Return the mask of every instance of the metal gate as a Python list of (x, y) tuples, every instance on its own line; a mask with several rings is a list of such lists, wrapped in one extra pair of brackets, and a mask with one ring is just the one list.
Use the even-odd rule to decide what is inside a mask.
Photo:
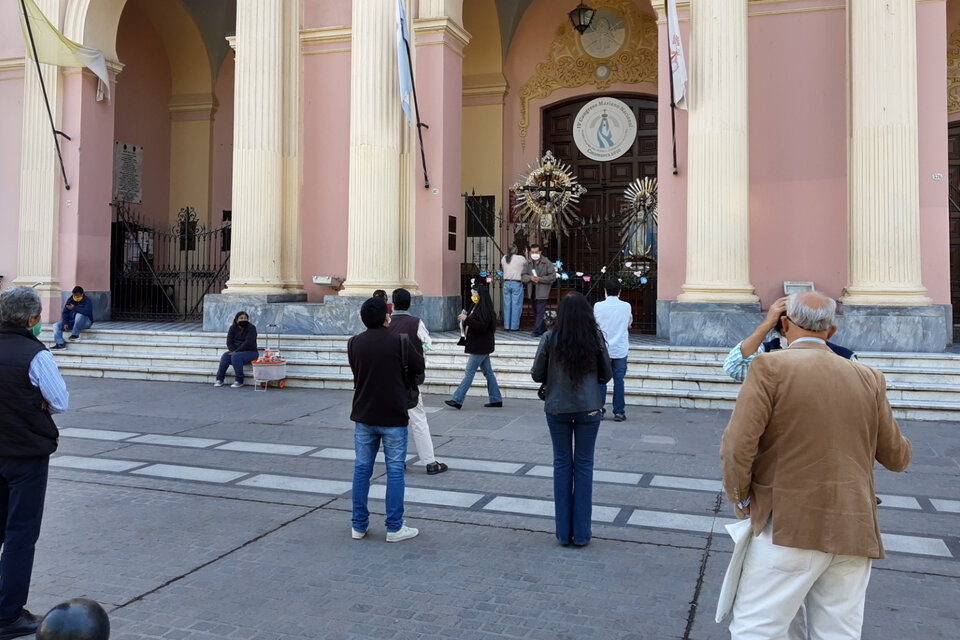
[(222, 228), (208, 229), (200, 223), (192, 206), (181, 209), (173, 226), (166, 230), (155, 229), (144, 223), (139, 211), (130, 203), (116, 202), (111, 204), (115, 212), (112, 228), (111, 275), (112, 320), (202, 321), (204, 295), (222, 291), (229, 276), (230, 236), (229, 221)]
[[(560, 269), (567, 278), (558, 278), (547, 308), (555, 310), (560, 297), (571, 291), (580, 291), (593, 303), (603, 299), (603, 281), (608, 278), (618, 278), (623, 288), (620, 297), (631, 304), (634, 315), (632, 332), (656, 334), (656, 301), (657, 259), (656, 226), (643, 225), (623, 234), (621, 213), (612, 211), (590, 217), (581, 217), (568, 236), (559, 232), (543, 230), (508, 218), (494, 210), (494, 197), (463, 194), (465, 200), (466, 230), (465, 256), (461, 271), (463, 300), (469, 298), (470, 279), (490, 280), (490, 292), (496, 306), (500, 310), (502, 280), (499, 276), (500, 260), (505, 248), (515, 243), (522, 254), (531, 242), (539, 242), (546, 257), (554, 261), (558, 259), (563, 263)], [(520, 326), (533, 327), (533, 312), (526, 297)]]

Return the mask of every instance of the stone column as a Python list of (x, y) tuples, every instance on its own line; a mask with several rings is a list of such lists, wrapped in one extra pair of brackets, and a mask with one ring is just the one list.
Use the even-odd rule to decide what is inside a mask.
[(341, 296), (368, 296), (377, 288), (389, 290), (400, 286), (407, 271), (401, 264), (401, 196), (407, 191), (401, 189), (401, 177), (409, 174), (409, 162), (403, 164), (407, 169), (402, 171), (401, 155), (405, 120), (400, 105), (396, 39), (396, 7), (392, 1), (353, 2), (352, 13), (349, 205), (347, 274)]
[[(60, 289), (58, 265), (59, 212), (62, 183), (59, 164), (41, 88), (34, 61), (28, 57), (25, 61), (20, 185), (17, 277), (12, 284), (30, 286), (38, 282), (43, 283), (37, 287), (43, 300), (45, 312), (48, 318), (56, 317), (60, 306)], [(56, 119), (61, 99), (61, 91), (58, 68), (47, 64), (40, 65), (51, 108)], [(54, 25), (59, 23), (59, 0), (37, 0), (37, 5)]]
[(289, 293), (301, 294), (305, 292), (301, 270), (301, 204), (300, 195), (301, 183), (300, 133), (301, 115), (301, 54), (300, 33), (302, 0), (288, 0), (284, 4), (284, 50), (283, 159), (283, 202), (282, 273), (284, 289)]
[(923, 306), (932, 304), (921, 281), (919, 210), (916, 8), (916, 0), (849, 0), (848, 5), (849, 96), (850, 104), (848, 211), (848, 283), (841, 301), (847, 305), (878, 305)]
[(690, 3), (691, 47), (688, 102), (689, 116), (687, 184), (688, 194), (687, 221), (686, 281), (678, 302), (754, 303), (759, 300), (749, 279), (749, 174), (748, 151), (747, 36), (747, 0), (698, 0)]
[(281, 256), (284, 194), (283, 168), (284, 74), (284, 44), (286, 37), (284, 26), (284, 0), (238, 0), (236, 26), (236, 61), (231, 276), (224, 294), (271, 295), (284, 293)]

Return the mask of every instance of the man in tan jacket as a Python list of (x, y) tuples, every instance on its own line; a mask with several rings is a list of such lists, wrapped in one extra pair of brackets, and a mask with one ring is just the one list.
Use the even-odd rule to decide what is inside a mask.
[(754, 535), (744, 561), (730, 628), (734, 640), (784, 637), (792, 618), (805, 601), (810, 634), (822, 638), (860, 638), (864, 601), (873, 558), (885, 557), (878, 524), (873, 472), (874, 459), (892, 471), (904, 471), (913, 456), (910, 442), (902, 436), (887, 399), (884, 376), (877, 370), (836, 356), (824, 343), (835, 331), (835, 302), (817, 291), (790, 295), (783, 324), (790, 348), (758, 355), (750, 368), (721, 444), (724, 489), (739, 517), (750, 516)]

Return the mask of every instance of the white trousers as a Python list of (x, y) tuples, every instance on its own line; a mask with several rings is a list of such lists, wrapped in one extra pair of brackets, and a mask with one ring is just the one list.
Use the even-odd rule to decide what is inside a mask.
[(790, 625), (802, 604), (806, 604), (807, 630), (810, 640), (847, 640), (860, 639), (866, 590), (869, 581), (872, 562), (870, 558), (840, 555), (773, 545), (771, 521), (759, 537), (753, 537), (745, 556), (742, 573), (733, 609), (733, 620), (730, 626), (731, 638), (735, 640), (787, 640)]
[(415, 446), (420, 463), (425, 465), (435, 463), (435, 459), (433, 446), (425, 412), (421, 393), (418, 397), (418, 402), (415, 408), (408, 409), (409, 427)]

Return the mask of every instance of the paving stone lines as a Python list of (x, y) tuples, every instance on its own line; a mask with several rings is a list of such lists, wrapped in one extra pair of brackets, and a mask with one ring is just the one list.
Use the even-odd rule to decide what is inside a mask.
[[(349, 481), (261, 473), (252, 471), (73, 455), (56, 455), (51, 460), (51, 467), (153, 477), (194, 482), (224, 484), (335, 496), (342, 496), (352, 489)], [(61, 437), (152, 445), (189, 449), (204, 449), (294, 457), (305, 456), (347, 461), (355, 459), (353, 449), (177, 436), (82, 428), (61, 429)], [(509, 513), (553, 518), (553, 501), (526, 496), (415, 487), (407, 484), (405, 501), (432, 506)], [(593, 521), (610, 525), (702, 533), (722, 533), (724, 525), (734, 521), (721, 517), (645, 509), (632, 506), (594, 504)], [(719, 480), (637, 472), (610, 471), (598, 469), (593, 476), (596, 483), (649, 488), (666, 491), (691, 491), (719, 494), (722, 490)], [(882, 538), (887, 552), (960, 560), (951, 550), (960, 548), (956, 539), (885, 532)], [(552, 467), (504, 461), (444, 457), (446, 462), (459, 471), (545, 478), (552, 477)], [(921, 513), (960, 514), (960, 501), (941, 498), (880, 494), (881, 508)], [(385, 485), (373, 483), (369, 497), (383, 500)], [(376, 460), (383, 462), (382, 452)], [(417, 457), (408, 455), (407, 461)]]

